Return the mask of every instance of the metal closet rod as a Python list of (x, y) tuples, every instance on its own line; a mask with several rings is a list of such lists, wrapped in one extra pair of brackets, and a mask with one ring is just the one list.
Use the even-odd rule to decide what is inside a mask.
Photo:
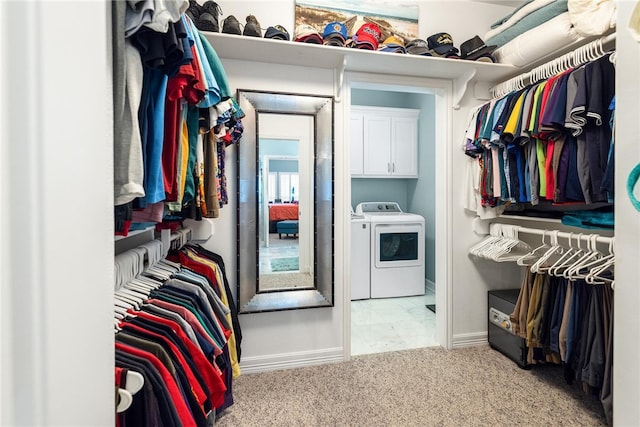
[(597, 243), (609, 244), (616, 239), (613, 237), (600, 236), (598, 233), (592, 233), (584, 232), (586, 233), (567, 232), (552, 230), (540, 229), (517, 226), (517, 232), (520, 233), (533, 234), (542, 236), (543, 235), (550, 237), (556, 235), (560, 238), (570, 239), (571, 238), (578, 238), (587, 242), (595, 235), (597, 236), (595, 239)]
[(571, 51), (561, 56), (551, 59), (547, 62), (534, 68), (529, 71), (511, 78), (494, 86), (490, 90), (492, 96), (502, 96), (511, 91), (504, 89), (508, 88), (523, 87), (530, 83), (534, 83), (535, 77), (542, 75), (548, 68), (551, 64), (568, 63), (572, 60), (576, 61), (576, 52), (586, 47), (604, 46), (616, 41), (616, 32), (612, 33), (576, 47)]

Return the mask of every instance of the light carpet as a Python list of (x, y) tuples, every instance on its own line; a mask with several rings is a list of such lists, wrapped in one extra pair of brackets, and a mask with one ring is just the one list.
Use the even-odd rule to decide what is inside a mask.
[(313, 278), (310, 274), (306, 273), (292, 272), (294, 273), (280, 272), (282, 273), (270, 274), (261, 274), (259, 277), (260, 280), (259, 285), (261, 291), (270, 290), (277, 290), (275, 289), (283, 290), (301, 288), (308, 288), (313, 287)]
[(233, 382), (234, 404), (219, 415), (216, 426), (505, 426), (509, 425), (540, 426), (557, 425), (588, 426), (607, 425), (600, 402), (587, 396), (575, 385), (570, 386), (565, 383), (561, 367), (552, 365), (536, 365), (530, 370), (523, 370), (505, 356), (485, 345), (448, 351), (437, 347), (358, 356), (347, 362), (253, 374), (243, 374)]

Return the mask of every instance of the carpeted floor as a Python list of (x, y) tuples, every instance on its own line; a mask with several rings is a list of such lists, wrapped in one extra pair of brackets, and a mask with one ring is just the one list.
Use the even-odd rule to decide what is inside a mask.
[(219, 415), (216, 426), (490, 426), (540, 426), (557, 425), (588, 426), (607, 425), (600, 402), (588, 397), (576, 386), (567, 386), (564, 380), (561, 367), (549, 365), (535, 366), (530, 370), (522, 370), (514, 363), (487, 345), (448, 351), (437, 347), (358, 356), (348, 362), (255, 374), (243, 374), (233, 382), (234, 405)]
[(293, 272), (293, 273), (282, 272), (282, 273), (260, 275), (260, 280), (259, 285), (261, 291), (267, 290), (301, 288), (308, 288), (313, 287), (313, 278), (310, 274), (306, 273)]

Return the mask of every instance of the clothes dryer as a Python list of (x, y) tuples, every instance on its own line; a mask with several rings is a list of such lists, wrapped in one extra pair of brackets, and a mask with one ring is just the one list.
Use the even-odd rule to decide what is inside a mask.
[(362, 215), (371, 222), (370, 247), (370, 280), (371, 298), (380, 298), (425, 295), (425, 240), (424, 236), (425, 220), (421, 215), (403, 212), (398, 204), (394, 202), (364, 202), (357, 205), (356, 214)]
[(358, 215), (352, 214), (351, 221), (351, 300), (370, 299), (370, 251), (371, 227), (370, 220), (363, 215)]

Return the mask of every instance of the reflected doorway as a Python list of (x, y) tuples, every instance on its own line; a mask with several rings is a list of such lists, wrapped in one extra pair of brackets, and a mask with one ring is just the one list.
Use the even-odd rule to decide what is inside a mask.
[(314, 288), (312, 255), (313, 251), (313, 234), (310, 228), (313, 209), (313, 180), (311, 179), (313, 168), (308, 159), (313, 159), (312, 128), (312, 120), (309, 116), (293, 117), (288, 115), (260, 113), (260, 134), (268, 136), (259, 138), (258, 147), (259, 262), (259, 292)]

